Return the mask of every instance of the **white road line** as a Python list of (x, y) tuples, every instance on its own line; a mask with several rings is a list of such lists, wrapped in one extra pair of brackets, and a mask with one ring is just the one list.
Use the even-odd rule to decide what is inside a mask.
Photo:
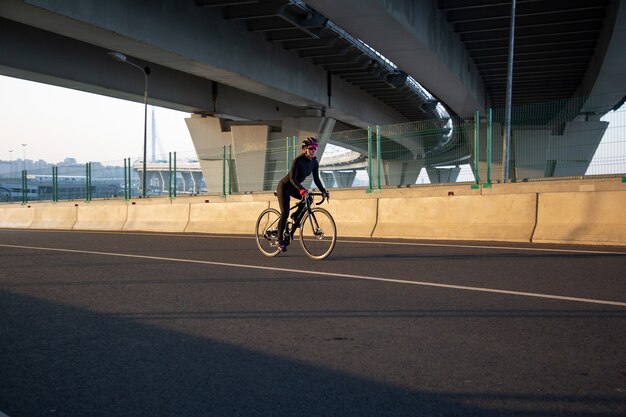
[(593, 299), (527, 292), (513, 291), (489, 288), (474, 287), (419, 281), (404, 280), (360, 275), (282, 268), (211, 261), (162, 257), (105, 252), (78, 250), (16, 245), (0, 244), (0, 247), (61, 252), (86, 254), (106, 256), (146, 259), (164, 261), (200, 264), (229, 267), (294, 273), (307, 275), (326, 276), (371, 281), (385, 282), (401, 284), (434, 287), (450, 289), (510, 295), (588, 303), (626, 307), (626, 302)]

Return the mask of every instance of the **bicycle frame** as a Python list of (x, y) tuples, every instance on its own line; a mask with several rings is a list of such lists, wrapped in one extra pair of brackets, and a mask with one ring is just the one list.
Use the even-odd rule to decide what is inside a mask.
[[(290, 228), (288, 227), (287, 231), (288, 231), (290, 240), (292, 240), (295, 232), (301, 226), (300, 222), (305, 214), (309, 214), (308, 219), (312, 219), (309, 221), (315, 221), (315, 225), (317, 228), (317, 221), (312, 213), (311, 203), (315, 203), (315, 205), (319, 205), (323, 203), (326, 199), (326, 195), (322, 193), (314, 193), (312, 192), (307, 194), (312, 198), (305, 198), (303, 197), (301, 201), (292, 206), (289, 210), (290, 213), (299, 206), (304, 203), (305, 207), (293, 221)], [(314, 202), (314, 196), (320, 196), (323, 198), (318, 202)], [(288, 222), (287, 225), (288, 226), (290, 222)]]

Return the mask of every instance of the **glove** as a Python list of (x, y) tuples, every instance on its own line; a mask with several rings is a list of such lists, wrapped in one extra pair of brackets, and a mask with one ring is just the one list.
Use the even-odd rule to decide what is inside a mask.
[(304, 188), (304, 189), (299, 190), (299, 192), (301, 196), (305, 196), (306, 195), (308, 191)]

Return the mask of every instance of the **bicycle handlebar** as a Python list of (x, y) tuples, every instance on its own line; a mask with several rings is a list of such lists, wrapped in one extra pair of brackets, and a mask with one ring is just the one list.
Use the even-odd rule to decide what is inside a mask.
[[(318, 202), (314, 202), (317, 206), (325, 202), (323, 201), (329, 201), (329, 197), (327, 200), (327, 194), (326, 194), (319, 192), (308, 192), (308, 196), (309, 195), (312, 197), (316, 196), (320, 196), (323, 198)], [(303, 199), (304, 201), (304, 196)]]

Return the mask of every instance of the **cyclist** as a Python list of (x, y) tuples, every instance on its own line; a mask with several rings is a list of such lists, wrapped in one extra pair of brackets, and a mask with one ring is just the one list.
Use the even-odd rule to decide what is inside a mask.
[[(293, 160), (289, 173), (278, 183), (277, 194), (281, 215), (278, 227), (279, 237), (278, 248), (285, 253), (288, 241), (285, 237), (287, 220), (288, 220), (290, 205), (290, 197), (299, 198), (309, 198), (308, 191), (301, 183), (312, 173), (314, 182), (320, 191), (328, 198), (329, 194), (323, 186), (319, 176), (319, 163), (316, 157), (316, 152), (318, 148), (318, 140), (312, 137), (308, 137), (301, 142), (303, 153)], [(295, 218), (304, 207), (302, 204), (293, 216)]]

